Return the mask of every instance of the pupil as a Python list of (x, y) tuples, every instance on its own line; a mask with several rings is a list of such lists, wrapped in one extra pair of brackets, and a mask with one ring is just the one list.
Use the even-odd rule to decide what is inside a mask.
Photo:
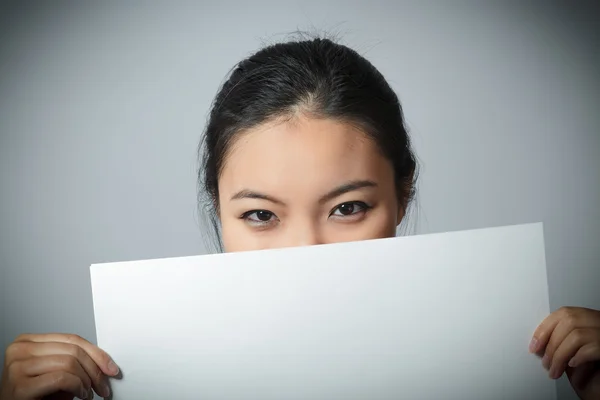
[(258, 211), (257, 214), (257, 218), (261, 221), (265, 222), (268, 221), (271, 217), (271, 213), (266, 211)]
[(354, 205), (352, 204), (344, 204), (340, 206), (340, 211), (342, 215), (349, 215), (353, 213), (354, 209)]

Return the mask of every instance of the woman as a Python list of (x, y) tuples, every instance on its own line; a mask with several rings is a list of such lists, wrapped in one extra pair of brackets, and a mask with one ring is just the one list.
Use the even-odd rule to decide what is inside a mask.
[[(276, 44), (262, 50), (240, 63), (218, 93), (212, 108), (202, 148), (204, 164), (199, 177), (212, 212), (214, 227), (220, 227), (220, 243), (227, 252), (392, 237), (402, 220), (413, 196), (417, 169), (397, 96), (380, 73), (366, 60), (351, 49), (324, 39)], [(118, 367), (103, 350), (76, 335), (54, 334), (21, 335), (7, 348), (0, 400), (90, 398), (93, 390), (101, 396), (109, 396), (107, 377), (118, 375)], [(539, 355), (551, 378), (556, 379), (566, 372), (574, 389), (582, 399), (600, 399), (600, 311), (568, 307), (556, 311), (542, 321), (533, 336), (529, 351)]]

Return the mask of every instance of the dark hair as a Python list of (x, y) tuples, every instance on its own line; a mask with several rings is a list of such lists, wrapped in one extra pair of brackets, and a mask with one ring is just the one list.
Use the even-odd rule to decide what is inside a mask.
[(221, 88), (213, 102), (204, 136), (199, 149), (202, 161), (198, 174), (200, 195), (199, 200), (207, 207), (205, 211), (219, 239), (218, 245), (221, 250), (218, 214), (218, 180), (232, 143), (240, 133), (274, 118), (292, 116), (300, 110), (318, 118), (333, 118), (357, 125), (378, 145), (383, 155), (392, 162), (395, 176), (397, 194), (401, 205), (406, 208), (413, 197), (416, 177), (416, 160), (411, 148), (400, 103), (396, 95), (382, 75), (370, 62), (350, 48), (327, 39), (319, 39), (292, 41), (268, 46), (238, 64)]

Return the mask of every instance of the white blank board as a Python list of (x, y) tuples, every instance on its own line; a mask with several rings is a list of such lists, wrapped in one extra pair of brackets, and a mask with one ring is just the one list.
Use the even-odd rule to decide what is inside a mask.
[(307, 247), (91, 265), (91, 272), (97, 340), (122, 369), (123, 378), (111, 380), (114, 400), (161, 399), (246, 400), (459, 399), (556, 399), (555, 387), (537, 357), (528, 353), (528, 343), (536, 327), (549, 312), (542, 223), (515, 226)]

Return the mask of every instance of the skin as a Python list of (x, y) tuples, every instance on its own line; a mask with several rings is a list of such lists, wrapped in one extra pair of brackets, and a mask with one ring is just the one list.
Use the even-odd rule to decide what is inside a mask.
[[(306, 116), (297, 116), (291, 120), (272, 121), (242, 134), (232, 147), (219, 180), (219, 202), (224, 244), (227, 251), (236, 251), (319, 244), (392, 237), (405, 212), (396, 196), (391, 165), (364, 134), (352, 126), (338, 121), (312, 119)], [(103, 396), (108, 396), (107, 377), (118, 375), (118, 369), (107, 353), (79, 336), (65, 334), (20, 335), (7, 349), (0, 393), (0, 400), (13, 400), (90, 398), (91, 390)], [(544, 319), (534, 333), (529, 350), (540, 357), (551, 378), (556, 379), (566, 373), (576, 393), (584, 400), (600, 399), (600, 310), (564, 306)]]
[(396, 194), (392, 166), (379, 152), (373, 142), (362, 132), (350, 125), (330, 120), (302, 118), (286, 121), (275, 121), (244, 133), (232, 147), (219, 180), (219, 203), (224, 247), (228, 252), (352, 241), (395, 236), (396, 227), (404, 215), (404, 209), (400, 207)]

